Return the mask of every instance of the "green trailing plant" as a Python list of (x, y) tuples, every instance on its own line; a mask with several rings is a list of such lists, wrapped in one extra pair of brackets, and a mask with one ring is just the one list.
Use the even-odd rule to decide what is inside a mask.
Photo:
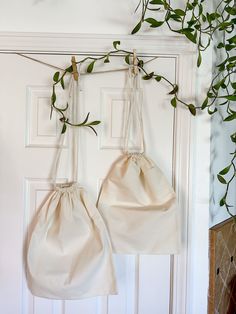
[(72, 123), (67, 116), (67, 111), (69, 107), (69, 106), (68, 102), (64, 108), (62, 108), (57, 106), (56, 103), (57, 99), (56, 90), (56, 85), (60, 84), (63, 90), (64, 88), (65, 90), (65, 80), (64, 82), (65, 77), (68, 73), (72, 73), (72, 67), (70, 67), (64, 70), (62, 74), (58, 71), (54, 74), (53, 79), (53, 85), (51, 99), (51, 106), (50, 119), (51, 119), (53, 111), (57, 112), (60, 116), (59, 120), (62, 124), (61, 134), (62, 132), (62, 134), (66, 132), (68, 124), (69, 126), (78, 127), (87, 127), (93, 130), (93, 131), (97, 136), (97, 133), (94, 127), (96, 125), (100, 124), (100, 121), (96, 120), (90, 122), (88, 121), (90, 113), (89, 112), (83, 122), (77, 123)]
[[(214, 32), (217, 30), (226, 34), (231, 34), (234, 28), (235, 21), (232, 17), (234, 13), (234, 8), (230, 7), (230, 1), (220, 1), (226, 3), (228, 12), (226, 17), (221, 17), (224, 13), (205, 13), (203, 7), (204, 0), (191, 2), (187, 1), (185, 10), (171, 8), (170, 1), (160, 0), (151, 0), (153, 1), (140, 0), (139, 6), (142, 6), (142, 14), (139, 22), (132, 31), (133, 34), (139, 31), (143, 23), (148, 23), (152, 28), (161, 27), (165, 22), (172, 31), (185, 35), (189, 40), (197, 45), (198, 53), (197, 66), (201, 66), (202, 55), (202, 51), (206, 50), (213, 39)], [(236, 45), (236, 41), (235, 36), (228, 37), (224, 35), (223, 41), (218, 44), (218, 49), (225, 49), (225, 59), (217, 66), (218, 72), (213, 78), (205, 99), (201, 105), (196, 105), (185, 101), (179, 98), (178, 94), (179, 88), (176, 82), (172, 82), (162, 75), (153, 71), (147, 72), (144, 61), (138, 57), (137, 62), (138, 69), (143, 75), (143, 80), (152, 80), (165, 82), (170, 88), (169, 95), (172, 95), (170, 103), (175, 109), (179, 102), (188, 109), (192, 115), (196, 115), (197, 110), (207, 110), (210, 115), (218, 111), (217, 107), (226, 107), (226, 111), (228, 115), (224, 118), (224, 122), (235, 120), (236, 113), (230, 104), (236, 99), (236, 84), (232, 78), (235, 71), (236, 57), (230, 55)], [(66, 112), (68, 108), (68, 104), (62, 109), (56, 106), (56, 85), (59, 84), (64, 90), (65, 86), (64, 78), (67, 74), (72, 75), (73, 67), (70, 66), (64, 70), (56, 72), (53, 77), (53, 90), (51, 100), (51, 115), (53, 110), (57, 111), (61, 115), (60, 120), (63, 124), (62, 129), (62, 133), (66, 132), (67, 125), (78, 127), (89, 127), (96, 133), (94, 126), (101, 122), (97, 121), (88, 122), (89, 112), (86, 118), (82, 123), (72, 124), (66, 116)], [(87, 73), (92, 73), (97, 63), (102, 62), (105, 64), (110, 63), (110, 57), (117, 55), (124, 57), (124, 62), (129, 65), (132, 65), (134, 56), (132, 51), (120, 49), (120, 41), (114, 41), (113, 44), (114, 49), (98, 57), (89, 56), (75, 63), (78, 65), (86, 64), (86, 69)], [(230, 209), (227, 199), (230, 184), (235, 179), (236, 167), (235, 163), (236, 157), (236, 149), (232, 154), (233, 156), (229, 165), (219, 172), (218, 178), (221, 183), (226, 185), (226, 192), (220, 202), (220, 206), (225, 206), (229, 214), (232, 215)], [(148, 11), (159, 11), (161, 6), (166, 10), (164, 19), (159, 22), (157, 19), (145, 17)], [(232, 142), (236, 144), (236, 132), (231, 135)], [(221, 27), (216, 27), (216, 21), (220, 22), (220, 17), (222, 23)], [(174, 29), (170, 22), (178, 22)], [(224, 176), (231, 174), (231, 176), (227, 181)], [(222, 99), (221, 103), (217, 104), (218, 99)], [(206, 34), (207, 40), (203, 38)]]
[[(235, 81), (236, 57), (235, 53), (236, 45), (235, 25), (236, 23), (236, 2), (233, 0), (219, 0), (214, 9), (208, 10), (209, 1), (199, 0), (186, 1), (183, 8), (178, 8), (174, 7), (171, 0), (140, 0), (136, 10), (141, 9), (141, 16), (139, 21), (132, 31), (132, 34), (138, 33), (144, 23), (148, 25), (152, 28), (159, 28), (165, 25), (171, 31), (175, 33), (184, 35), (190, 41), (196, 45), (198, 53), (197, 66), (200, 67), (202, 60), (202, 53), (213, 43), (216, 49), (221, 52), (222, 61), (216, 65), (214, 76), (207, 92), (206, 97), (201, 105), (190, 105), (189, 110), (195, 114), (196, 109), (203, 110), (207, 109), (208, 113), (212, 115), (220, 109), (224, 114), (223, 121), (226, 123), (236, 120), (235, 102), (236, 100), (236, 79)], [(220, 206), (224, 206), (229, 214), (233, 217), (228, 199), (229, 188), (236, 176), (236, 127), (235, 132), (229, 136), (234, 146), (234, 151), (231, 153), (232, 157), (230, 163), (218, 173), (217, 177), (220, 183), (226, 186), (225, 193), (220, 202)], [(176, 95), (172, 101), (175, 106), (178, 101)]]
[[(56, 105), (57, 98), (56, 91), (56, 85), (61, 86), (62, 89), (65, 89), (65, 79), (66, 75), (73, 75), (73, 69), (72, 65), (61, 71), (57, 71), (53, 76), (53, 83), (51, 99), (51, 106), (50, 119), (52, 116), (52, 112), (55, 111), (61, 115), (59, 120), (63, 123), (62, 130), (63, 134), (66, 130), (68, 125), (78, 127), (88, 127), (92, 129), (96, 134), (96, 132), (93, 126), (97, 125), (102, 121), (96, 121), (88, 122), (89, 112), (84, 121), (78, 124), (74, 124), (70, 122), (66, 115), (69, 106), (67, 102), (64, 108), (61, 108)], [(174, 82), (172, 82), (162, 75), (158, 73), (152, 72), (148, 72), (145, 68), (145, 62), (141, 58), (137, 57), (137, 66), (139, 70), (143, 75), (143, 80), (149, 80), (153, 79), (157, 82), (163, 81), (169, 85), (170, 89), (169, 95), (172, 95), (171, 104), (175, 108), (178, 102), (182, 104), (189, 109), (189, 110), (194, 116), (196, 113), (196, 109), (194, 105), (187, 103), (182, 99), (179, 98), (178, 93), (178, 85)], [(102, 62), (105, 64), (110, 63), (110, 57), (117, 55), (124, 56), (124, 61), (128, 66), (132, 66), (133, 55), (133, 51), (124, 50), (119, 48), (120, 44), (120, 41), (113, 41), (113, 47), (114, 49), (110, 51), (103, 55), (96, 57), (89, 56), (81, 60), (76, 62), (77, 66), (84, 64), (88, 64), (86, 69), (87, 73), (92, 73), (94, 69), (97, 62)]]

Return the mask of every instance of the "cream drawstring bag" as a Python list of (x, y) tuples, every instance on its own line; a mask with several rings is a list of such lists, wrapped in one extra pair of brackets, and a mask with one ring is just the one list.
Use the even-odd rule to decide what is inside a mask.
[[(110, 236), (114, 252), (128, 254), (173, 254), (178, 252), (179, 246), (179, 237), (178, 214), (175, 192), (161, 171), (153, 161), (144, 154), (144, 139), (141, 107), (142, 99), (142, 92), (139, 85), (140, 81), (139, 75), (134, 75), (130, 69), (129, 73), (130, 93), (130, 98), (128, 104), (128, 112), (126, 115), (126, 125), (124, 149), (124, 153), (115, 161), (103, 183), (100, 192), (97, 205), (106, 223)], [(134, 151), (129, 148), (129, 139), (131, 130), (132, 118), (139, 127), (139, 131), (135, 130), (136, 136), (140, 135), (139, 137), (141, 144), (140, 150)]]
[[(111, 244), (103, 221), (96, 207), (85, 190), (76, 183), (77, 179), (77, 129), (70, 129), (73, 136), (73, 173), (72, 182), (66, 185), (57, 186), (48, 198), (40, 210), (36, 218), (36, 223), (30, 238), (27, 253), (27, 277), (28, 285), (32, 293), (37, 296), (54, 299), (77, 299), (102, 295), (116, 294), (116, 285), (113, 265)], [(78, 100), (78, 84), (73, 79), (71, 82), (72, 97), (70, 102), (72, 107), (76, 96)], [(56, 174), (61, 152), (61, 147), (58, 152), (55, 164), (55, 172)]]

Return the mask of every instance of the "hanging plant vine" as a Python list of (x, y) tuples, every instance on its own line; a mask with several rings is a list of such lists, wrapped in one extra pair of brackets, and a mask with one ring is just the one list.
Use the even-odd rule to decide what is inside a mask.
[[(201, 105), (196, 105), (185, 101), (179, 98), (178, 93), (179, 88), (177, 84), (169, 80), (164, 76), (154, 72), (147, 72), (145, 68), (145, 63), (141, 58), (137, 58), (137, 65), (139, 70), (143, 75), (143, 80), (149, 80), (153, 79), (157, 82), (163, 81), (170, 86), (170, 90), (169, 94), (172, 95), (170, 103), (175, 109), (179, 102), (188, 109), (192, 115), (196, 115), (197, 110), (206, 110), (211, 115), (218, 111), (218, 107), (225, 107), (227, 115), (224, 119), (225, 122), (236, 120), (236, 112), (231, 105), (236, 99), (236, 83), (232, 77), (235, 72), (236, 62), (236, 56), (231, 54), (236, 47), (236, 36), (226, 36), (233, 32), (236, 21), (236, 10), (232, 0), (223, 0), (219, 2), (224, 5), (222, 9), (220, 4), (212, 14), (204, 11), (203, 0), (186, 1), (185, 9), (174, 9), (171, 5), (171, 1), (163, 0), (140, 0), (139, 4), (136, 10), (141, 7), (141, 16), (140, 20), (131, 33), (136, 34), (141, 28), (143, 23), (148, 23), (151, 28), (158, 28), (165, 24), (173, 32), (185, 35), (187, 39), (196, 44), (198, 51), (197, 66), (200, 67), (202, 60), (202, 52), (208, 48), (213, 40), (215, 32), (222, 32), (222, 36), (223, 40), (217, 44), (217, 48), (224, 50), (224, 59), (221, 63), (217, 65), (217, 72), (213, 78), (207, 93), (206, 97)], [(68, 104), (62, 109), (56, 106), (56, 91), (55, 87), (59, 84), (64, 90), (65, 86), (64, 78), (68, 74), (72, 75), (73, 67), (71, 65), (63, 71), (57, 71), (53, 77), (53, 88), (51, 100), (51, 115), (53, 110), (57, 111), (61, 115), (60, 120), (63, 124), (62, 129), (62, 133), (66, 132), (67, 125), (78, 127), (89, 127), (97, 134), (94, 126), (101, 122), (97, 120), (88, 123), (89, 112), (82, 123), (72, 124), (66, 116), (66, 112), (68, 108)], [(235, 146), (235, 150), (231, 153), (232, 157), (230, 164), (219, 172), (217, 176), (219, 181), (226, 186), (225, 194), (220, 201), (220, 206), (225, 206), (229, 214), (233, 216), (230, 209), (231, 205), (228, 202), (228, 194), (230, 185), (235, 178), (236, 174), (236, 131), (230, 137)], [(110, 63), (110, 56), (122, 55), (126, 64), (132, 65), (133, 55), (133, 51), (124, 50), (119, 48), (121, 41), (113, 41), (113, 47), (114, 49), (98, 57), (87, 57), (75, 63), (79, 65), (90, 62), (87, 66), (87, 73), (92, 73), (97, 62)], [(160, 21), (151, 17), (146, 17), (149, 11), (159, 11), (162, 7), (165, 12), (164, 18)], [(231, 174), (230, 178), (227, 181), (224, 176)], [(174, 21), (175, 26), (171, 25)], [(219, 99), (223, 102), (218, 103)]]
[[(88, 127), (92, 129), (97, 136), (96, 130), (92, 127), (101, 123), (101, 121), (96, 120), (88, 123), (89, 113), (88, 113), (84, 121), (80, 123), (71, 123), (66, 115), (69, 106), (67, 102), (64, 108), (61, 108), (56, 105), (57, 98), (56, 91), (56, 86), (59, 85), (64, 91), (65, 87), (65, 75), (73, 75), (73, 69), (72, 65), (61, 71), (57, 71), (53, 76), (53, 83), (51, 99), (51, 106), (50, 119), (52, 116), (52, 112), (55, 111), (60, 114), (61, 117), (59, 119), (63, 124), (61, 133), (65, 133), (68, 125), (76, 127)], [(177, 101), (189, 109), (190, 112), (194, 115), (196, 115), (196, 109), (194, 105), (187, 103), (182, 99), (179, 98), (178, 93), (178, 85), (172, 82), (162, 75), (154, 72), (147, 72), (145, 68), (145, 63), (141, 58), (137, 57), (137, 66), (140, 72), (143, 73), (143, 79), (146, 80), (155, 79), (156, 83), (157, 82), (163, 81), (169, 85), (171, 90), (170, 90), (169, 94), (173, 96), (171, 100), (171, 105), (176, 108)], [(123, 50), (125, 49), (119, 49), (120, 41), (113, 41), (113, 47), (114, 49), (103, 55), (98, 57), (87, 57), (81, 60), (76, 62), (77, 66), (90, 61), (86, 69), (87, 73), (92, 73), (94, 69), (96, 62), (101, 61), (105, 64), (110, 63), (110, 57), (117, 55), (122, 55), (126, 64), (132, 66), (133, 55), (133, 51)]]
[[(141, 9), (141, 16), (139, 21), (132, 31), (132, 34), (137, 33), (141, 28), (144, 22), (152, 28), (158, 28), (166, 25), (172, 32), (184, 35), (190, 41), (196, 45), (198, 53), (197, 66), (200, 67), (202, 60), (202, 54), (213, 42), (217, 49), (221, 51), (222, 59), (220, 63), (216, 66), (215, 74), (209, 87), (204, 102), (199, 106), (192, 106), (188, 108), (194, 112), (197, 109), (203, 110), (207, 109), (208, 113), (211, 115), (218, 111), (219, 108), (225, 108), (225, 114), (223, 121), (227, 123), (236, 119), (236, 112), (233, 104), (236, 100), (236, 83), (235, 79), (236, 57), (235, 53), (236, 45), (236, 36), (234, 31), (236, 22), (236, 1), (232, 0), (220, 0), (214, 9), (210, 13), (207, 7), (205, 0), (198, 0), (186, 1), (184, 8), (174, 8), (170, 0), (140, 0), (135, 12)], [(218, 173), (217, 177), (220, 183), (226, 186), (224, 195), (220, 201), (220, 206), (224, 206), (229, 214), (234, 217), (231, 211), (231, 206), (228, 201), (229, 193), (229, 188), (236, 176), (236, 127), (234, 133), (229, 136), (234, 146), (234, 151), (230, 153), (232, 157), (229, 164)], [(158, 18), (161, 8), (164, 13), (162, 18)], [(176, 96), (172, 101), (175, 105), (178, 100)], [(152, 17), (148, 16), (151, 11)], [(154, 19), (153, 15), (156, 15)]]

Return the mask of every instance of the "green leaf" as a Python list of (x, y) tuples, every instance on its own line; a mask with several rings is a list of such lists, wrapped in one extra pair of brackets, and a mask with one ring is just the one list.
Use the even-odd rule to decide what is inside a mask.
[(159, 5), (163, 5), (163, 0), (154, 0), (150, 1), (150, 4)]
[(173, 95), (171, 94), (176, 94), (178, 91), (178, 85), (175, 85), (172, 91), (171, 91), (167, 94)]
[(224, 43), (223, 44), (222, 42), (218, 44), (217, 47), (219, 49), (224, 47), (225, 46)]
[(224, 84), (225, 80), (226, 79), (223, 79), (221, 80), (214, 85), (213, 87), (215, 90), (219, 90), (220, 87)]
[(189, 3), (187, 3), (187, 6), (188, 10), (192, 10), (193, 8), (193, 6)]
[(236, 44), (236, 35), (234, 35), (234, 36), (226, 40), (231, 44)]
[(176, 108), (177, 102), (175, 97), (171, 99), (171, 105), (175, 108)]
[(233, 68), (235, 67), (236, 63), (234, 62), (235, 63), (231, 63), (227, 64), (226, 68), (228, 71)]
[(202, 15), (201, 18), (202, 16), (202, 21), (205, 22), (206, 22), (206, 17), (203, 13)]
[(138, 32), (140, 29), (142, 25), (142, 21), (140, 21), (134, 28), (131, 33), (132, 35)]
[(199, 6), (199, 15), (201, 15), (203, 11), (203, 7), (201, 3)]
[(110, 63), (109, 57), (108, 54), (104, 60), (104, 63)]
[(220, 175), (218, 173), (217, 177), (219, 181), (223, 184), (227, 184), (226, 180)]
[(195, 116), (196, 114), (196, 109), (194, 105), (193, 104), (189, 104), (188, 107), (188, 108), (191, 113), (191, 114)]
[(143, 67), (144, 65), (144, 61), (143, 60), (139, 60), (138, 63), (138, 67), (144, 68)]
[(226, 121), (231, 121), (236, 119), (236, 113), (233, 114), (228, 116), (223, 120)]
[(60, 73), (59, 71), (55, 73), (53, 77), (53, 81), (56, 82), (58, 82), (59, 77)]
[(236, 101), (236, 95), (231, 95), (223, 97), (224, 98), (225, 98), (231, 101)]
[(199, 50), (197, 62), (197, 67), (199, 67), (200, 66), (202, 61), (201, 53)]
[(87, 68), (87, 72), (90, 73), (92, 72), (94, 67), (95, 61), (95, 60), (91, 62)]
[(235, 143), (236, 143), (236, 132), (231, 135), (230, 136), (232, 142)]
[(226, 6), (225, 11), (231, 15), (236, 15), (236, 8), (234, 7), (227, 7)]
[(189, 27), (188, 27), (187, 28), (183, 28), (180, 32), (182, 33), (187, 32), (191, 32), (189, 33), (194, 32), (194, 29)]
[(148, 18), (144, 20), (146, 22), (152, 25), (150, 27), (154, 28), (159, 27), (163, 24), (163, 21), (158, 21), (153, 18)]
[(155, 79), (157, 82), (161, 81), (162, 77), (158, 75), (155, 77)]
[(235, 45), (232, 45), (228, 44), (226, 45), (225, 46), (226, 50), (229, 51), (233, 49), (234, 47), (235, 49)]
[[(195, 25), (197, 21), (195, 20), (189, 20), (191, 21), (187, 21), (188, 26), (190, 27), (194, 25), (194, 23)], [(200, 26), (198, 25), (196, 25), (193, 27), (197, 28)]]
[(236, 89), (236, 82), (232, 82), (231, 85), (233, 89)]
[(181, 16), (180, 16), (176, 14), (170, 14), (170, 18), (178, 22), (181, 22), (182, 20)]
[(174, 11), (177, 15), (181, 16), (185, 16), (185, 12), (183, 10), (179, 9), (175, 9)]
[(64, 122), (62, 129), (61, 134), (64, 134), (66, 132), (67, 126)]
[(113, 46), (117, 51), (117, 46), (120, 45), (120, 41), (115, 41), (113, 42)]
[(225, 195), (220, 201), (220, 203), (219, 203), (221, 207), (225, 205), (225, 200), (226, 202)]
[(97, 125), (101, 123), (101, 121), (95, 120), (97, 121), (93, 121), (88, 124), (90, 125)]
[(221, 72), (225, 70), (225, 65), (223, 64), (219, 66), (219, 71)]
[(230, 165), (226, 167), (219, 172), (220, 175), (224, 175), (228, 173), (231, 167), (231, 165)]
[(214, 96), (214, 94), (210, 92), (207, 92), (207, 95), (209, 98), (213, 98)]
[(196, 33), (194, 34), (192, 34), (192, 32), (186, 29), (185, 31), (184, 29), (180, 32), (183, 34), (192, 42), (196, 44)]
[(60, 82), (62, 89), (65, 89), (64, 80), (63, 76), (60, 81)]
[(230, 57), (226, 60), (229, 62), (231, 62), (236, 61), (236, 56), (231, 56), (233, 57)]
[(73, 68), (74, 67), (70, 66), (68, 68), (67, 67), (65, 71), (71, 73), (73, 72)]
[(154, 74), (154, 72), (152, 72), (142, 77), (144, 81), (145, 80), (148, 80), (152, 78)]
[(184, 35), (191, 41), (192, 41), (195, 45), (197, 41), (196, 38), (196, 34), (195, 36), (196, 32), (193, 36), (193, 34), (189, 32), (186, 32)]
[(56, 96), (55, 91), (54, 89), (51, 97), (51, 103), (54, 105), (56, 101)]
[(130, 54), (127, 54), (125, 57), (125, 62), (128, 64), (130, 64)]
[(208, 97), (206, 97), (206, 98), (202, 104), (201, 107), (202, 110), (206, 108), (208, 103)]

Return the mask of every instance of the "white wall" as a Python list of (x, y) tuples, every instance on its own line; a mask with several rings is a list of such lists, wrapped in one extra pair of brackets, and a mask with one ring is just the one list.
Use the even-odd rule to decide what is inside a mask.
[[(9, 32), (37, 32), (70, 33), (101, 34), (130, 34), (133, 28), (136, 24), (140, 15), (140, 9), (135, 15), (135, 9), (140, 0), (91, 0), (87, 1), (81, 0), (26, 0), (22, 1), (16, 0), (7, 0), (9, 1), (0, 0), (0, 31)], [(148, 28), (148, 33), (156, 34), (156, 30), (151, 30), (148, 27), (142, 27), (142, 33)], [(175, 0), (175, 5), (180, 4), (186, 0)], [(163, 30), (158, 31), (163, 33)]]
[[(223, 119), (228, 115), (224, 107), (218, 108), (218, 112), (212, 116), (211, 127), (211, 163), (210, 176), (211, 174), (210, 183), (210, 226), (215, 225), (231, 217), (227, 212), (225, 207), (220, 207), (219, 204), (220, 199), (224, 196), (226, 187), (218, 181), (217, 177), (217, 173), (228, 165), (229, 165), (232, 155), (230, 155), (230, 152), (234, 152), (235, 148), (235, 144), (230, 140), (230, 135), (236, 131), (236, 124), (235, 120), (228, 122), (223, 122)], [(235, 178), (230, 186), (229, 192), (228, 203), (235, 207), (230, 211), (234, 214), (236, 214), (236, 181)], [(213, 72), (216, 65), (222, 62), (225, 58), (221, 51), (216, 49), (214, 54), (213, 65)], [(229, 173), (225, 178), (229, 178), (232, 174)], [(220, 43), (221, 39), (222, 38), (218, 37), (217, 39)], [(236, 80), (236, 74), (233, 79)], [(236, 109), (235, 103), (234, 108)], [(230, 33), (230, 38), (232, 35)]]
[[(221, 112), (213, 117), (211, 127), (211, 181), (210, 215), (210, 227), (217, 224), (231, 217), (227, 212), (225, 207), (220, 207), (219, 204), (220, 199), (224, 196), (226, 187), (218, 181), (217, 176), (216, 176), (219, 171), (228, 166), (232, 157), (229, 153), (234, 152), (235, 148), (235, 144), (231, 143), (230, 136), (236, 129), (235, 121), (227, 122), (222, 122), (222, 116), (227, 117), (223, 109)], [(236, 180), (234, 180), (230, 186), (228, 201), (229, 204), (233, 206), (232, 211), (233, 214), (236, 214)], [(225, 178), (230, 177), (228, 174)]]
[(115, 34), (129, 34), (137, 18), (133, 13), (137, 2), (136, 0), (121, 0), (117, 1), (101, 0), (92, 0), (88, 1), (76, 0), (23, 0), (25, 1), (10, 0), (6, 1), (0, 0), (0, 31), (36, 32), (48, 32), (71, 33), (83, 33), (106, 34), (110, 33)]

